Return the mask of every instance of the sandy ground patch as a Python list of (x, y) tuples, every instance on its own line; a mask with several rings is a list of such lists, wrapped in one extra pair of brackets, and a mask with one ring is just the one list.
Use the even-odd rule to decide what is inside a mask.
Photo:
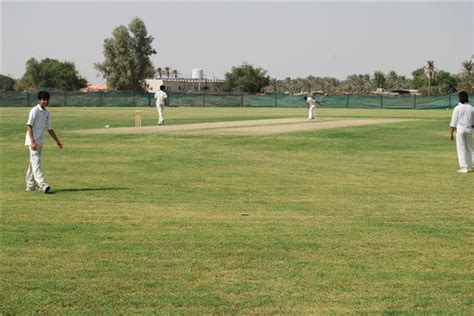
[(220, 130), (224, 132), (244, 134), (257, 134), (259, 135), (281, 133), (287, 133), (301, 131), (314, 130), (343, 127), (382, 124), (405, 122), (410, 121), (415, 121), (412, 119), (353, 119), (349, 120), (321, 121), (313, 121), (298, 124), (271, 125), (236, 128), (229, 128)]
[[(158, 133), (165, 132), (186, 131), (220, 129), (224, 129), (234, 127), (264, 126), (279, 124), (289, 124), (304, 123), (308, 121), (301, 118), (286, 118), (282, 119), (274, 119), (252, 120), (239, 121), (217, 122), (199, 123), (176, 125), (156, 126), (158, 125), (140, 127), (140, 128), (131, 127), (115, 128), (108, 128), (85, 130), (80, 132), (93, 134), (100, 133), (115, 133), (119, 134), (128, 133)], [(314, 121), (323, 121), (323, 119), (318, 119)]]
[(276, 119), (254, 120), (223, 122), (203, 123), (161, 126), (148, 126), (136, 128), (135, 127), (82, 130), (81, 133), (86, 134), (137, 134), (150, 133), (183, 132), (204, 132), (242, 134), (264, 134), (287, 133), (291, 132), (343, 127), (393, 123), (416, 121), (413, 119), (360, 119), (318, 118), (311, 121), (301, 118), (287, 118), (283, 119)]

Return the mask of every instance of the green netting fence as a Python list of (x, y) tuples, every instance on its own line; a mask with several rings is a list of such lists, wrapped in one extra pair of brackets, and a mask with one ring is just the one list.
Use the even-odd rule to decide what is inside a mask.
[[(294, 96), (278, 94), (206, 93), (169, 93), (169, 106), (210, 107), (277, 107), (286, 108), (307, 107), (302, 96)], [(432, 109), (453, 108), (457, 103), (457, 96), (449, 95), (433, 97), (405, 96), (388, 96), (382, 95), (376, 96), (336, 95), (334, 96), (314, 96), (314, 98), (322, 103), (325, 108), (374, 108), (397, 109)], [(154, 95), (150, 93), (108, 92), (95, 92), (91, 93), (75, 92), (51, 92), (50, 105), (60, 107), (148, 107), (154, 106)], [(20, 92), (0, 92), (0, 107), (31, 107), (37, 103), (36, 93)]]

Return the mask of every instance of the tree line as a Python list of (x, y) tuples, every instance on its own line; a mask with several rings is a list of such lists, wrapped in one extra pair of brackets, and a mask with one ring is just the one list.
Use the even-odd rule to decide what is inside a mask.
[[(293, 94), (305, 93), (352, 94), (368, 95), (377, 90), (417, 89), (422, 95), (430, 96), (450, 94), (463, 89), (472, 95), (473, 91), (474, 79), (472, 59), (462, 61), (460, 74), (452, 74), (436, 67), (434, 61), (429, 60), (425, 65), (412, 71), (412, 78), (407, 78), (393, 70), (387, 73), (376, 71), (372, 74), (350, 74), (343, 81), (333, 77), (317, 77), (310, 75), (305, 78), (294, 78), (288, 77), (284, 79), (270, 78), (267, 71), (244, 62), (241, 66), (235, 66), (225, 74), (225, 79), (221, 87), (224, 92), (247, 92), (251, 93), (270, 92)], [(113, 30), (111, 37), (104, 40), (103, 47), (104, 62), (95, 63), (94, 67), (105, 79), (110, 90), (121, 91), (146, 91), (145, 78), (178, 78), (179, 71), (168, 66), (155, 68), (151, 60), (151, 56), (157, 54), (152, 45), (154, 38), (149, 34), (143, 21), (136, 16), (127, 26), (120, 25)], [(48, 58), (38, 61), (34, 58), (30, 58), (26, 63), (26, 70), (23, 76), (17, 80), (0, 74), (0, 89), (6, 91), (14, 90), (21, 91), (32, 88), (37, 89), (41, 87), (55, 88), (66, 91), (74, 91), (87, 86), (88, 82), (78, 72), (74, 63)]]
[(398, 74), (393, 70), (385, 74), (380, 71), (375, 71), (372, 75), (368, 74), (352, 74), (347, 76), (345, 80), (341, 80), (331, 77), (315, 77), (311, 75), (305, 78), (286, 78), (283, 80), (272, 79), (271, 86), (277, 93), (288, 93), (292, 94), (304, 92), (322, 92), (330, 94), (354, 94), (367, 95), (379, 89), (390, 91), (417, 89), (422, 95), (429, 96), (436, 96), (450, 94), (462, 90), (472, 93), (474, 84), (473, 64), (471, 59), (462, 62), (460, 74), (453, 74), (436, 68), (433, 61), (427, 61), (426, 65), (412, 71), (412, 79)]

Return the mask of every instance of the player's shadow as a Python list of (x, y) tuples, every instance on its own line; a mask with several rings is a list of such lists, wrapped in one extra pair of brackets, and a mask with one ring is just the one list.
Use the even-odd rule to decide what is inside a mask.
[(49, 192), (48, 193), (48, 194), (52, 194), (68, 192), (76, 192), (95, 191), (112, 191), (125, 190), (129, 190), (129, 188), (66, 188), (64, 189), (56, 189)]

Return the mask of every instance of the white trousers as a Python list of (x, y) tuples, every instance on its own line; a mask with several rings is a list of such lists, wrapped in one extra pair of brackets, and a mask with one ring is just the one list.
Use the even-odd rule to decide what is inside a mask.
[(159, 117), (158, 124), (162, 124), (164, 120), (164, 104), (157, 104), (156, 106), (157, 108)]
[(315, 108), (315, 106), (310, 106), (309, 109), (308, 114), (308, 118), (309, 120), (314, 119), (313, 111)]
[(41, 162), (42, 146), (39, 145), (36, 151), (33, 151), (30, 146), (28, 146), (30, 154), (30, 160), (29, 165), (26, 176), (26, 184), (28, 188), (34, 188), (38, 185), (39, 187), (46, 185), (46, 183), (42, 171), (41, 166)]
[(473, 168), (474, 164), (472, 137), (472, 132), (468, 132), (462, 128), (457, 128), (456, 137), (456, 143), (458, 159), (460, 168), (464, 169), (469, 168)]

